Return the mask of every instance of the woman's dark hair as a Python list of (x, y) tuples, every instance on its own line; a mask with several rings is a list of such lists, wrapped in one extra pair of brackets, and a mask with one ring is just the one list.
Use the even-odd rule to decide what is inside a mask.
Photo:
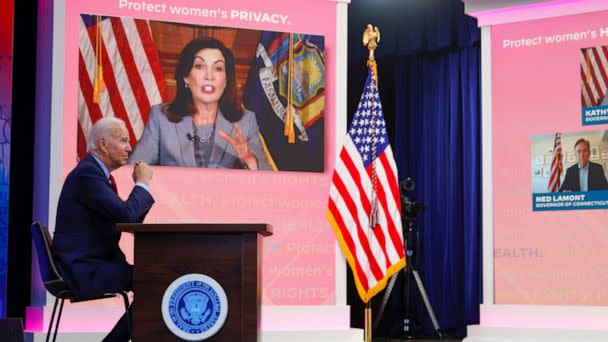
[(192, 115), (195, 111), (191, 90), (185, 85), (184, 78), (188, 76), (193, 66), (195, 56), (201, 49), (215, 49), (220, 50), (225, 60), (226, 83), (226, 87), (219, 101), (219, 107), (223, 115), (228, 121), (233, 122), (239, 121), (242, 117), (243, 113), (241, 107), (237, 102), (237, 90), (234, 59), (232, 52), (219, 40), (212, 38), (203, 38), (193, 40), (184, 47), (180, 54), (178, 65), (175, 72), (175, 77), (177, 89), (176, 95), (174, 101), (168, 106), (167, 115), (168, 119), (173, 122), (180, 122), (184, 116)]

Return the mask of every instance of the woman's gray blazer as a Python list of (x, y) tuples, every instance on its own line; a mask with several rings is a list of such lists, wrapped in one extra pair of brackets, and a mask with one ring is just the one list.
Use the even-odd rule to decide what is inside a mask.
[[(181, 121), (176, 123), (169, 121), (163, 110), (167, 106), (156, 105), (151, 108), (149, 120), (140, 139), (129, 158), (129, 163), (135, 163), (138, 159), (152, 165), (197, 167), (194, 152), (194, 144), (188, 137), (193, 134), (192, 116), (186, 116)], [(224, 168), (241, 169), (245, 168), (244, 164), (240, 161), (230, 144), (218, 134), (222, 130), (231, 136), (235, 135), (234, 123), (227, 121), (219, 109), (216, 120), (213, 145), (208, 168)], [(257, 159), (258, 163), (258, 169), (265, 170), (272, 170), (265, 153), (259, 136), (257, 122), (254, 112), (247, 110), (243, 110), (243, 117), (237, 122), (242, 132), (246, 136), (250, 149)]]

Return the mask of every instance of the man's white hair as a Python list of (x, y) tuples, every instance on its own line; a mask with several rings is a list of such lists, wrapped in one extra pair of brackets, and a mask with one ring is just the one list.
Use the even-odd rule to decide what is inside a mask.
[(114, 117), (103, 117), (94, 124), (89, 133), (87, 141), (87, 151), (90, 152), (90, 151), (98, 148), (98, 142), (101, 137), (108, 139), (111, 138), (112, 133), (112, 129), (115, 125), (119, 125), (122, 127), (126, 127), (124, 121), (118, 118)]

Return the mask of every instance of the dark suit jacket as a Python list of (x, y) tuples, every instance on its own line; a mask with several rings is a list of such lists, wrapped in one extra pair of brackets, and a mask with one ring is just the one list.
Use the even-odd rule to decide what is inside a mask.
[[(588, 185), (588, 190), (608, 190), (608, 182), (606, 179), (603, 168), (600, 164), (589, 162)], [(563, 191), (567, 190), (574, 191), (581, 191), (579, 175), (578, 163), (573, 165), (567, 169), (566, 175), (562, 184), (559, 191)]]
[(91, 154), (80, 161), (74, 170), (67, 176), (60, 195), (57, 211), (56, 222), (52, 248), (63, 278), (76, 297), (85, 298), (122, 290), (130, 290), (132, 282), (132, 266), (127, 263), (124, 255), (118, 245), (121, 234), (115, 228), (116, 223), (133, 223), (142, 222), (144, 217), (154, 202), (152, 196), (144, 189), (138, 186), (134, 187), (127, 201), (123, 201), (113, 190), (101, 167)]

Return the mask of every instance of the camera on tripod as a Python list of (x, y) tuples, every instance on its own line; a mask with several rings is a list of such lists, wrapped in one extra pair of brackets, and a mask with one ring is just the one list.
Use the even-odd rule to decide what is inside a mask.
[[(415, 255), (414, 251), (418, 251), (420, 247), (417, 241), (418, 229), (416, 226), (418, 213), (424, 210), (424, 206), (420, 203), (416, 202), (413, 193), (415, 186), (415, 182), (409, 177), (399, 183), (399, 187), (402, 211), (403, 235), (406, 261), (406, 266), (403, 272), (403, 301), (404, 314), (400, 331), (400, 337), (410, 339), (419, 334), (421, 327), (416, 321), (410, 298), (410, 288), (414, 283), (425, 305), (428, 314), (431, 319), (435, 331), (440, 339), (444, 337), (433, 310), (420, 276), (415, 266)], [(380, 314), (376, 320), (375, 327), (377, 327), (395, 282), (397, 278), (396, 274), (391, 279), (384, 296), (380, 310)]]
[(415, 187), (415, 181), (409, 177), (399, 183), (399, 187), (400, 191), (402, 208), (402, 218), (408, 223), (412, 223), (416, 218), (417, 213), (424, 210), (424, 206), (420, 203), (416, 202), (413, 195), (413, 191)]
[(402, 219), (406, 226), (404, 230), (404, 244), (406, 255), (406, 264), (404, 285), (405, 313), (403, 320), (402, 335), (408, 339), (412, 338), (417, 334), (414, 330), (421, 330), (420, 325), (413, 323), (416, 321), (414, 311), (411, 306), (410, 295), (411, 294), (410, 287), (414, 281), (425, 306), (428, 314), (433, 324), (435, 331), (441, 340), (444, 337), (433, 310), (420, 276), (416, 268), (416, 255), (421, 249), (418, 236), (417, 218), (417, 214), (425, 209), (421, 203), (416, 202), (413, 195), (413, 191), (415, 187), (415, 182), (409, 177), (399, 183), (402, 206)]

